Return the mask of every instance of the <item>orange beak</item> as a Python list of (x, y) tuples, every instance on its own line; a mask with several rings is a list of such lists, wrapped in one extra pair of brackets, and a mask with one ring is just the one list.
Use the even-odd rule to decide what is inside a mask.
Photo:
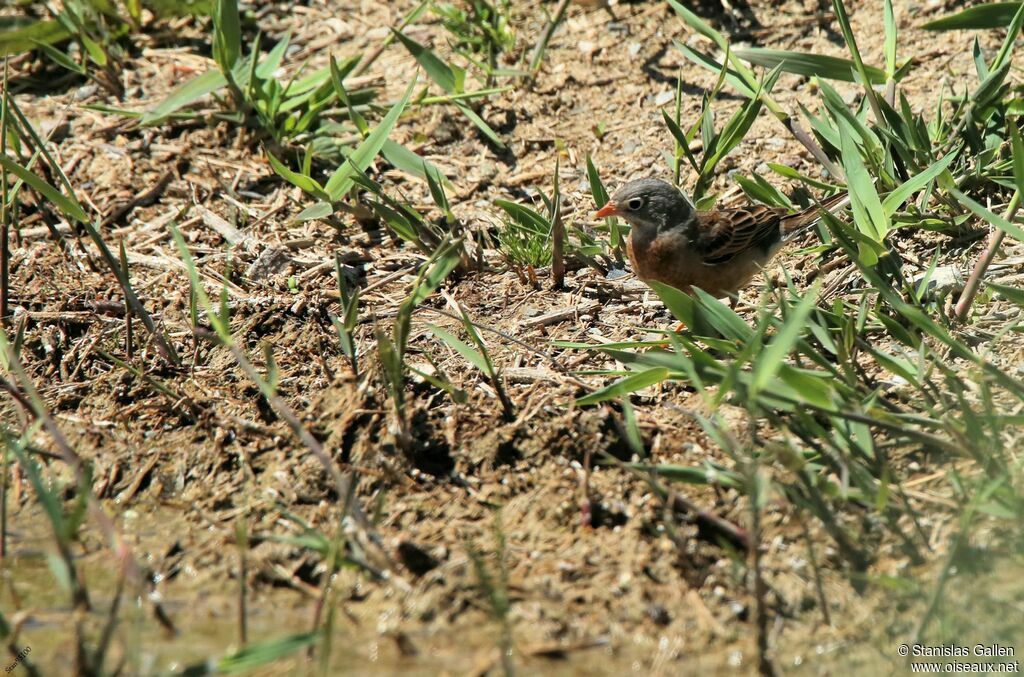
[(604, 218), (616, 216), (621, 216), (621, 214), (614, 202), (610, 201), (596, 212), (595, 216), (599, 218)]

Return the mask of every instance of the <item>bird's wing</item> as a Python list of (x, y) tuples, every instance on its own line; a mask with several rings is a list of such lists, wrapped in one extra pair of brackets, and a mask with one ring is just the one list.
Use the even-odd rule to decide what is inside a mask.
[(849, 194), (844, 192), (825, 199), (801, 212), (782, 218), (781, 223), (781, 230), (784, 237), (788, 238), (815, 224), (820, 220), (822, 211), (833, 212), (843, 208), (849, 200)]
[(780, 220), (786, 215), (785, 211), (761, 205), (752, 205), (741, 209), (718, 210), (698, 213), (696, 233), (692, 245), (706, 264), (720, 264), (730, 260), (739, 254), (755, 247), (767, 249), (773, 244), (781, 239)]

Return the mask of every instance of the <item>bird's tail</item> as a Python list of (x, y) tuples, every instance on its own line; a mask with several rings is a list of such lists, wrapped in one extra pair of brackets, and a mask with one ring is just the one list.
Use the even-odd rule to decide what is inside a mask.
[(781, 218), (781, 231), (784, 239), (789, 239), (819, 222), (823, 211), (833, 213), (849, 204), (849, 195), (846, 191), (828, 198), (799, 213)]

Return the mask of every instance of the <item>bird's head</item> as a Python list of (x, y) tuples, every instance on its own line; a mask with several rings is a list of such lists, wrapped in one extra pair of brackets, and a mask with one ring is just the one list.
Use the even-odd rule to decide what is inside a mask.
[(683, 226), (689, 223), (695, 213), (695, 208), (688, 198), (675, 186), (655, 178), (645, 178), (625, 183), (596, 214), (597, 217), (619, 216), (627, 221), (636, 229), (653, 233), (669, 228)]

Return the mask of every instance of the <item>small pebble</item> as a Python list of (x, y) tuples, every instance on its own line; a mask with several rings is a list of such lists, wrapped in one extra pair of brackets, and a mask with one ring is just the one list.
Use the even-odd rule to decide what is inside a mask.
[(74, 100), (80, 102), (88, 99), (95, 95), (98, 90), (98, 86), (94, 84), (86, 84), (76, 90), (73, 96)]
[(650, 604), (646, 609), (646, 613), (651, 620), (658, 625), (665, 626), (671, 622), (672, 616), (665, 607), (659, 604)]
[(655, 100), (655, 105), (659, 106), (663, 106), (673, 101), (675, 97), (675, 93), (673, 89), (668, 89), (656, 95)]
[(612, 281), (620, 279), (629, 275), (629, 273), (623, 269), (611, 268), (608, 272), (605, 277), (606, 280)]

